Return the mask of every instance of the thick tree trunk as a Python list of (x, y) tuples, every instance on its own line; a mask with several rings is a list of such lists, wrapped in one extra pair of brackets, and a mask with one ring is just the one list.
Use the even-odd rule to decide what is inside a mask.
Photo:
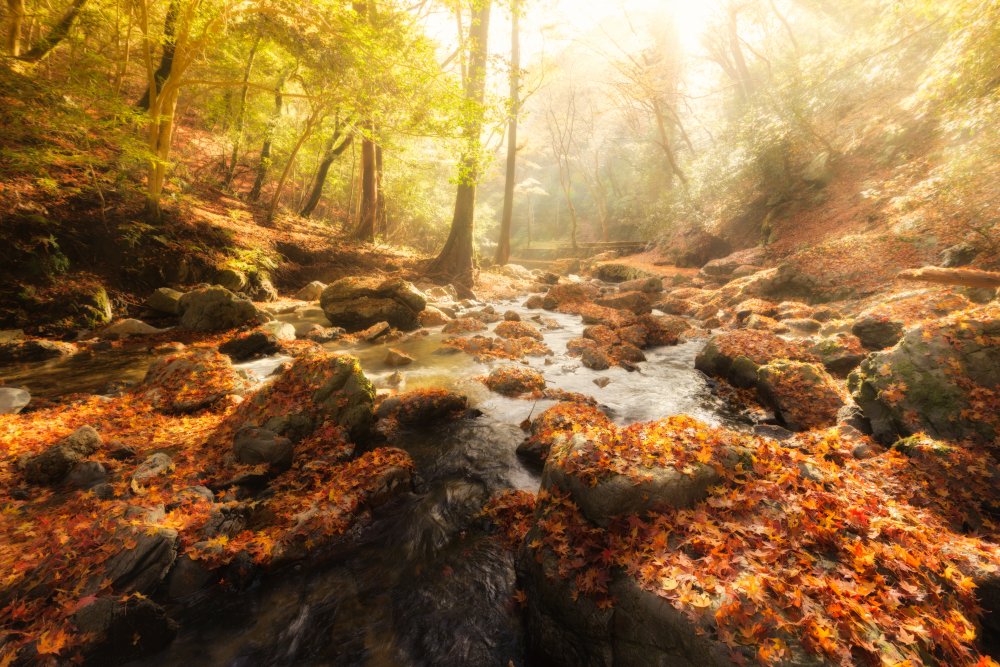
[[(476, 187), (481, 171), (480, 161), (482, 114), (479, 108), (469, 110), (463, 132), (466, 141), (465, 152), (461, 161), (461, 179), (457, 189), (454, 213), (449, 237), (439, 256), (428, 266), (428, 274), (456, 283), (460, 287), (470, 291), (474, 281), (473, 265), (474, 251), (474, 214), (476, 195)], [(468, 37), (469, 45), (469, 62), (465, 96), (471, 107), (481, 107), (484, 100), (491, 0), (479, 0), (474, 9)]]
[(322, 160), (317, 171), (310, 193), (300, 213), (301, 217), (309, 217), (313, 212), (320, 201), (328, 174), (329, 170), (333, 163), (353, 141), (353, 135), (348, 135), (337, 146), (336, 141), (340, 136), (339, 132), (335, 132), (331, 137), (328, 143)]
[(376, 149), (374, 142), (366, 137), (362, 143), (361, 195), (359, 211), (359, 219), (355, 234), (356, 239), (362, 241), (373, 242), (375, 237), (375, 229), (377, 218), (378, 192), (377, 184)]
[(247, 102), (249, 90), (249, 83), (256, 54), (261, 38), (259, 33), (255, 39), (249, 53), (244, 73), (243, 82), (235, 119), (235, 135), (229, 164), (225, 180), (225, 187), (230, 187), (234, 178), (243, 136)]
[(9, 23), (7, 32), (6, 47), (9, 54), (14, 57), (20, 56), (20, 46), (24, 20), (26, 13), (24, 0), (7, 0), (8, 16)]
[(512, 0), (511, 55), (509, 90), (510, 102), (510, 117), (508, 123), (508, 138), (503, 206), (501, 220), (500, 233), (495, 258), (496, 265), (505, 265), (509, 260), (511, 248), (510, 241), (512, 223), (514, 191), (516, 175), (517, 135), (518, 116), (520, 103), (519, 96), (520, 55), (519, 38), (519, 9), (518, 0)]
[(271, 163), (271, 151), (274, 134), (281, 117), (283, 105), (283, 97), (282, 92), (285, 80), (292, 72), (287, 69), (280, 74), (274, 90), (274, 111), (265, 131), (265, 137), (261, 151), (257, 169), (256, 179), (249, 195), (249, 200), (254, 202), (258, 200)]
[(387, 212), (385, 206), (385, 194), (383, 186), (383, 148), (376, 144), (375, 153), (375, 170), (376, 192), (376, 207), (375, 212), (376, 234), (385, 240), (387, 233)]
[(927, 266), (919, 269), (904, 270), (897, 275), (898, 279), (913, 281), (921, 281), (942, 284), (991, 289), (1000, 288), (1000, 272), (994, 272), (970, 269), (956, 269)]
[(69, 8), (60, 20), (52, 29), (49, 34), (30, 49), (18, 58), (24, 61), (31, 62), (38, 62), (44, 58), (67, 37), (75, 21), (86, 5), (88, 0), (74, 0)]
[[(163, 48), (160, 63), (155, 73), (155, 81), (158, 90), (162, 88), (163, 84), (169, 76), (172, 70), (176, 47), (175, 39), (178, 8), (178, 0), (171, 0), (164, 19)], [(143, 110), (148, 110), (150, 105), (150, 90), (148, 86), (142, 97), (137, 103), (137, 107)]]

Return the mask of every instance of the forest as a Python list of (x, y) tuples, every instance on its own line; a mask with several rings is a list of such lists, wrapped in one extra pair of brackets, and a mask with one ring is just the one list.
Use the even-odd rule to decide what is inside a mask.
[(559, 667), (731, 666), (1000, 667), (1000, 0), (191, 0), (4, 0), (0, 23), (0, 667), (92, 665)]

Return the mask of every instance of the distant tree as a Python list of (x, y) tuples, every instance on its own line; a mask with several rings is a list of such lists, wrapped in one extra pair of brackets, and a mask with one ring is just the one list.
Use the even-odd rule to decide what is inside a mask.
[(497, 264), (502, 265), (508, 262), (511, 250), (510, 242), (516, 175), (517, 141), (518, 115), (520, 111), (520, 39), (519, 31), (520, 0), (511, 0), (511, 55), (509, 81), (509, 99), (506, 168), (505, 169), (504, 196), (499, 236), (495, 258)]

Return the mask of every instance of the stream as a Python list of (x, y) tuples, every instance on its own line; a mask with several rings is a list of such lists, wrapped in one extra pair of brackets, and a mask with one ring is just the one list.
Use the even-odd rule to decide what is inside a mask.
[[(389, 387), (397, 370), (383, 363), (388, 346), (409, 353), (416, 361), (400, 370), (399, 390), (438, 386), (465, 394), (481, 416), (445, 423), (420, 431), (401, 431), (387, 444), (407, 450), (416, 464), (415, 490), (376, 510), (374, 521), (345, 552), (320, 564), (302, 563), (264, 578), (243, 592), (171, 612), (181, 623), (180, 635), (166, 651), (133, 664), (168, 666), (173, 665), (361, 665), (375, 667), (405, 665), (490, 666), (527, 665), (520, 617), (511, 599), (516, 587), (513, 556), (486, 535), (476, 517), (485, 501), (495, 493), (511, 488), (537, 491), (540, 472), (523, 465), (514, 451), (525, 435), (518, 425), (556, 402), (511, 399), (489, 392), (477, 378), (504, 361), (480, 363), (467, 354), (440, 347), (443, 336), (437, 328), (390, 344), (345, 346), (334, 342), (324, 347), (357, 355), (367, 376), (382, 390)], [(645, 350), (647, 360), (633, 373), (618, 367), (594, 372), (566, 354), (566, 341), (580, 336), (584, 325), (578, 316), (528, 310), (513, 302), (493, 303), (498, 314), (511, 309), (541, 330), (552, 356), (526, 358), (529, 365), (543, 373), (550, 387), (592, 395), (616, 422), (625, 424), (685, 413), (713, 424), (737, 425), (736, 416), (727, 413), (693, 363), (702, 341)], [(6, 382), (25, 385), (33, 395), (52, 397), (58, 392), (101, 391), (120, 382), (139, 380), (150, 360), (149, 354), (97, 355), (16, 369)], [(236, 364), (253, 377), (266, 378), (287, 356)], [(277, 319), (302, 324), (302, 313), (278, 315)], [(603, 389), (593, 382), (602, 376), (611, 380)]]

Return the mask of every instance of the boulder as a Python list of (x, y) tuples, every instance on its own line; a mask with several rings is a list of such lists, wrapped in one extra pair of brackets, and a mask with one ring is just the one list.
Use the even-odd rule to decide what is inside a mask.
[(592, 302), (601, 293), (595, 285), (584, 283), (572, 283), (563, 285), (555, 285), (549, 288), (542, 301), (543, 309), (554, 310), (562, 306)]
[(961, 312), (911, 328), (895, 348), (869, 355), (849, 377), (848, 383), (855, 400), (871, 423), (875, 436), (887, 444), (899, 437), (921, 432), (938, 439), (958, 441), (967, 440), (995, 446), (1000, 436), (1000, 424), (997, 420), (997, 402), (1000, 397), (1000, 304), (993, 303), (976, 309)]
[(14, 387), (0, 387), (0, 415), (7, 414), (16, 414), (29, 404), (31, 397), (29, 392), (23, 389)]
[(596, 371), (607, 370), (612, 364), (612, 359), (604, 349), (595, 346), (583, 349), (581, 356), (581, 363), (586, 367)]
[(531, 280), (533, 277), (532, 271), (521, 265), (512, 263), (502, 265), (499, 269), (499, 272), (504, 275), (515, 279), (526, 280)]
[(662, 277), (656, 276), (652, 276), (623, 282), (618, 285), (618, 290), (622, 292), (630, 292), (635, 291), (653, 294), (658, 293), (663, 291), (663, 281)]
[(524, 303), (524, 307), (530, 309), (538, 309), (543, 308), (544, 304), (544, 300), (542, 296), (537, 294), (529, 297)]
[(15, 340), (0, 344), (0, 363), (18, 363), (44, 361), (72, 355), (77, 349), (69, 343), (45, 340), (33, 340)]
[(243, 272), (233, 269), (227, 268), (217, 272), (215, 276), (215, 283), (232, 292), (243, 292), (248, 285), (248, 278)]
[(526, 322), (506, 320), (496, 326), (494, 333), (498, 336), (505, 339), (522, 338), (530, 338), (539, 341), (543, 341), (543, 335), (536, 327)]
[(903, 334), (903, 322), (873, 315), (869, 315), (860, 318), (852, 324), (851, 333), (858, 338), (864, 348), (871, 350), (880, 350), (891, 347), (901, 339)]
[(802, 175), (803, 180), (811, 185), (822, 188), (826, 186), (833, 178), (833, 172), (830, 164), (831, 160), (830, 152), (822, 151), (813, 157), (803, 170)]
[(275, 321), (267, 322), (261, 325), (260, 330), (275, 337), (279, 341), (290, 341), (296, 339), (296, 331), (294, 326), (288, 322)]
[(812, 344), (808, 351), (819, 359), (826, 369), (831, 373), (841, 376), (845, 376), (860, 364), (865, 357), (867, 353), (863, 348), (859, 339), (855, 335), (844, 333), (838, 333), (821, 339)]
[(132, 390), (138, 395), (151, 403), (157, 410), (170, 414), (188, 413), (212, 406), (228, 395), (239, 394), (245, 389), (244, 381), (237, 371), (233, 368), (229, 358), (217, 351), (205, 349), (191, 349), (157, 359), (150, 366), (143, 380)]
[(287, 438), (278, 435), (267, 429), (251, 427), (246, 427), (239, 430), (234, 437), (233, 451), (237, 462), (250, 465), (267, 464), (279, 469), (286, 469), (290, 467), (292, 462), (293, 452), (291, 441)]
[(399, 367), (408, 365), (414, 362), (415, 358), (397, 349), (389, 348), (383, 361), (387, 366), (394, 367)]
[(418, 318), (420, 326), (425, 327), (433, 327), (445, 325), (452, 319), (440, 309), (431, 305), (427, 305), (424, 310), (419, 313)]
[(947, 248), (941, 253), (940, 266), (947, 268), (955, 268), (969, 265), (979, 253), (979, 249), (969, 243), (960, 243)]
[(669, 249), (668, 255), (675, 265), (679, 267), (700, 267), (711, 260), (728, 255), (732, 249), (731, 245), (722, 238), (711, 233), (700, 227), (694, 226), (684, 226), (665, 244)]
[(130, 486), (136, 493), (140, 493), (147, 483), (159, 477), (163, 477), (167, 475), (174, 469), (174, 464), (170, 456), (162, 452), (156, 452), (147, 457), (144, 461), (137, 466), (130, 479)]
[(441, 421), (464, 413), (469, 406), (466, 396), (442, 389), (433, 388), (416, 390), (385, 399), (379, 406), (377, 413), (378, 419), (392, 419), (404, 426), (418, 426), (433, 425)]
[(120, 599), (109, 597), (97, 597), (77, 608), (69, 618), (78, 630), (90, 638), (83, 649), (83, 656), (88, 664), (115, 665), (139, 659), (160, 651), (172, 642), (178, 632), (178, 624), (168, 617), (162, 607), (143, 597)]
[(791, 431), (800, 431), (831, 426), (837, 423), (838, 411), (844, 406), (844, 399), (834, 381), (823, 368), (815, 364), (777, 359), (758, 369), (756, 386), (763, 403), (772, 407), (781, 423)]
[(295, 298), (304, 301), (318, 301), (327, 285), (319, 281), (312, 281), (303, 287), (296, 293)]
[(594, 273), (597, 278), (606, 282), (621, 283), (650, 277), (649, 273), (639, 268), (622, 263), (614, 262), (600, 263), (595, 268)]
[(529, 436), (517, 448), (517, 454), (539, 466), (543, 465), (557, 436), (571, 436), (578, 423), (585, 423), (592, 426), (610, 428), (611, 422), (607, 416), (596, 407), (579, 403), (563, 402), (545, 410), (531, 422)]
[(277, 354), (282, 349), (276, 335), (260, 330), (234, 336), (219, 346), (219, 351), (236, 361), (244, 361), (250, 359)]
[(252, 274), (249, 279), (249, 284), (245, 291), (248, 296), (255, 301), (264, 302), (271, 302), (279, 300), (279, 295), (269, 277), (259, 271)]
[(251, 301), (244, 297), (233, 293), (224, 287), (215, 285), (194, 290), (185, 294), (180, 298), (179, 305), (182, 312), (180, 323), (182, 327), (198, 331), (215, 331), (236, 328), (248, 324), (259, 323), (267, 320), (268, 316), (257, 309)]
[(295, 442), (307, 436), (326, 421), (341, 426), (355, 439), (367, 437), (373, 420), (374, 388), (362, 371), (355, 357), (320, 351), (310, 351), (295, 360), (284, 373), (246, 398), (224, 421), (223, 428), (234, 432), (245, 425), (266, 428)]
[(320, 304), (332, 324), (345, 327), (349, 331), (357, 331), (383, 321), (398, 329), (411, 330), (419, 327), (419, 313), (426, 308), (426, 298), (410, 283), (397, 279), (382, 280), (377, 278), (348, 277), (335, 281), (324, 290), (320, 299)]
[(756, 384), (758, 368), (772, 361), (782, 359), (810, 362), (815, 362), (816, 358), (806, 350), (801, 344), (794, 341), (788, 341), (768, 332), (752, 330), (735, 330), (720, 333), (712, 337), (695, 358), (695, 368), (710, 376), (720, 377), (739, 387), (750, 387)]
[(94, 329), (109, 323), (113, 316), (111, 302), (104, 287), (97, 285), (91, 285), (72, 290), (67, 299), (66, 308), (78, 321), (84, 327)]
[(651, 312), (652, 308), (651, 300), (647, 293), (639, 291), (629, 291), (611, 295), (593, 300), (597, 305), (631, 312), (637, 315), (647, 314)]
[(166, 315), (179, 315), (181, 312), (180, 300), (183, 295), (182, 292), (166, 287), (162, 287), (155, 290), (147, 299), (144, 305), (148, 309)]
[(490, 373), (485, 382), (488, 388), (497, 393), (512, 397), (530, 393), (543, 391), (546, 383), (541, 373), (526, 367), (510, 365), (505, 365), (495, 369)]
[(179, 543), (178, 532), (172, 529), (147, 526), (125, 529), (120, 537), (121, 543), (115, 553), (105, 564), (95, 584), (102, 580), (109, 580), (115, 593), (132, 593), (149, 594), (163, 581), (175, 560)]
[(103, 445), (101, 439), (95, 428), (88, 426), (82, 426), (52, 446), (37, 454), (26, 459), (23, 464), (26, 481), (31, 484), (46, 485), (58, 484), (64, 480), (75, 465)]
[(508, 310), (503, 313), (503, 319), (506, 321), (521, 322), (521, 316), (517, 312), (512, 310)]
[(107, 472), (104, 466), (100, 462), (94, 461), (80, 461), (74, 465), (67, 475), (66, 480), (71, 486), (83, 490), (90, 489), (100, 484), (104, 483), (107, 479)]

